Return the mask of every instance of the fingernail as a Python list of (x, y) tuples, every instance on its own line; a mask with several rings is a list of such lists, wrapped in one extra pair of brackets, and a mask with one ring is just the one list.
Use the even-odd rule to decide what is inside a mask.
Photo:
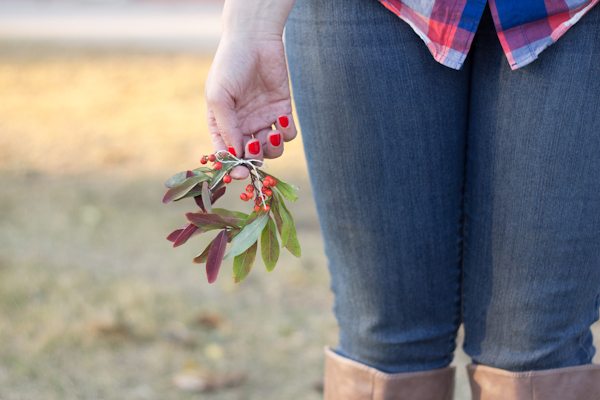
[(259, 140), (255, 139), (255, 140), (249, 143), (248, 145), (248, 149), (251, 154), (258, 154), (260, 150), (260, 144)]
[(289, 120), (287, 116), (280, 116), (278, 119), (280, 126), (284, 128), (287, 128), (289, 124)]
[(230, 146), (228, 148), (229, 154), (230, 152), (233, 156), (237, 156), (236, 152), (234, 147)]
[(269, 136), (270, 143), (274, 146), (278, 147), (281, 143), (281, 135), (279, 132)]

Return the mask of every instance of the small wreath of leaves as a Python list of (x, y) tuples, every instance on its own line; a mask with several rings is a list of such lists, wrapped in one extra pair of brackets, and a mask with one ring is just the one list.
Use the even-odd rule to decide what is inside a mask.
[[(229, 153), (224, 151), (201, 157), (201, 164), (213, 163), (212, 167), (204, 166), (175, 174), (164, 183), (167, 189), (162, 201), (167, 203), (192, 197), (199, 209), (185, 214), (187, 222), (184, 226), (171, 232), (167, 237), (174, 247), (183, 246), (192, 236), (217, 230), (219, 231), (202, 252), (193, 259), (194, 263), (205, 264), (208, 283), (213, 283), (217, 278), (223, 260), (233, 258), (233, 278), (235, 283), (239, 283), (247, 277), (255, 261), (260, 242), (260, 252), (267, 271), (273, 271), (279, 259), (281, 246), (298, 258), (301, 254), (301, 248), (298, 239), (294, 220), (283, 199), (296, 202), (298, 188), (275, 177), (256, 166), (247, 162), (240, 164), (240, 160)], [(229, 171), (237, 165), (242, 165), (250, 170), (250, 182), (240, 197), (244, 202), (254, 199), (254, 208), (250, 214), (212, 206), (226, 193), (228, 183), (232, 181)]]

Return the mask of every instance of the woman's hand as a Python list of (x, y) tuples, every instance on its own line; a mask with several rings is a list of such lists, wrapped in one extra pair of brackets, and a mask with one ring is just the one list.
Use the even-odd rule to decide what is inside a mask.
[[(252, 25), (254, 21), (246, 23), (238, 17), (234, 24), (237, 29), (229, 30), (225, 29), (209, 72), (206, 84), (206, 96), (208, 111), (208, 125), (215, 150), (228, 150), (239, 157), (259, 159), (279, 157), (283, 151), (283, 143), (293, 139), (297, 133), (293, 119), (286, 61), (281, 33), (285, 20), (273, 25), (273, 30), (265, 29), (255, 29)], [(238, 167), (231, 172), (231, 176), (236, 179), (242, 179), (248, 176), (248, 168)], [(229, 14), (238, 14), (244, 10), (235, 9), (235, 0), (229, 6)], [(245, 4), (257, 4), (262, 2), (257, 0), (250, 1), (244, 0)], [(280, 5), (285, 0), (278, 0)]]

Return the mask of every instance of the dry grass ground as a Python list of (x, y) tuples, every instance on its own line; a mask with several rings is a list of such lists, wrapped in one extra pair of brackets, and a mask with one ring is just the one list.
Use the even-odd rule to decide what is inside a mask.
[[(330, 312), (331, 300), (318, 228), (302, 161), (291, 165), (288, 160), (302, 160), (301, 140), (288, 145), (289, 158), (271, 162), (270, 169), (300, 185), (303, 199), (292, 206), (298, 220), (300, 239), (306, 250), (301, 260), (287, 255), (271, 274), (259, 262), (243, 284), (234, 285), (229, 264), (223, 267), (217, 283), (208, 286), (203, 269), (190, 261), (204, 243), (202, 238), (174, 250), (163, 237), (182, 222), (183, 213), (191, 204), (161, 205), (162, 183), (169, 174), (197, 162), (199, 154), (210, 149), (204, 121), (203, 83), (209, 64), (207, 57), (166, 54), (110, 53), (4, 46), (0, 63), (0, 172), (0, 343), (0, 399), (176, 399), (199, 398), (232, 399), (318, 399), (322, 344), (335, 342), (336, 325)], [(232, 386), (208, 394), (188, 393), (178, 387), (214, 382), (230, 377)]]
[[(0, 43), (0, 344), (0, 400), (137, 399), (318, 399), (322, 368), (322, 345), (336, 343), (337, 328), (331, 310), (329, 280), (300, 140), (288, 144), (285, 158), (268, 163), (271, 171), (300, 185), (302, 200), (290, 206), (297, 217), (303, 257), (299, 260), (287, 255), (271, 274), (259, 262), (243, 284), (234, 285), (229, 264), (225, 264), (215, 285), (207, 285), (204, 271), (190, 261), (202, 246), (202, 238), (173, 251), (163, 237), (180, 222), (187, 204), (161, 205), (162, 181), (172, 172), (187, 168), (210, 148), (204, 122), (203, 81), (210, 64), (206, 56), (89, 51)], [(459, 369), (458, 400), (468, 399), (464, 372)], [(209, 383), (220, 387), (209, 393), (181, 390)], [(458, 349), (455, 364), (465, 365), (465, 355)]]

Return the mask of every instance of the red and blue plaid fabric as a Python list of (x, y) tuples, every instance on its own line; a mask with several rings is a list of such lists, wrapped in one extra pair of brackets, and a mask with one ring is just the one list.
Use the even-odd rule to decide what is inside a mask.
[[(489, 4), (498, 36), (512, 71), (524, 66), (535, 60), (542, 51), (557, 40), (600, 0), (490, 0)], [(451, 68), (460, 69), (468, 53), (477, 27), (486, 4), (486, 0), (377, 0), (409, 24), (418, 35), (423, 39), (435, 60)]]

